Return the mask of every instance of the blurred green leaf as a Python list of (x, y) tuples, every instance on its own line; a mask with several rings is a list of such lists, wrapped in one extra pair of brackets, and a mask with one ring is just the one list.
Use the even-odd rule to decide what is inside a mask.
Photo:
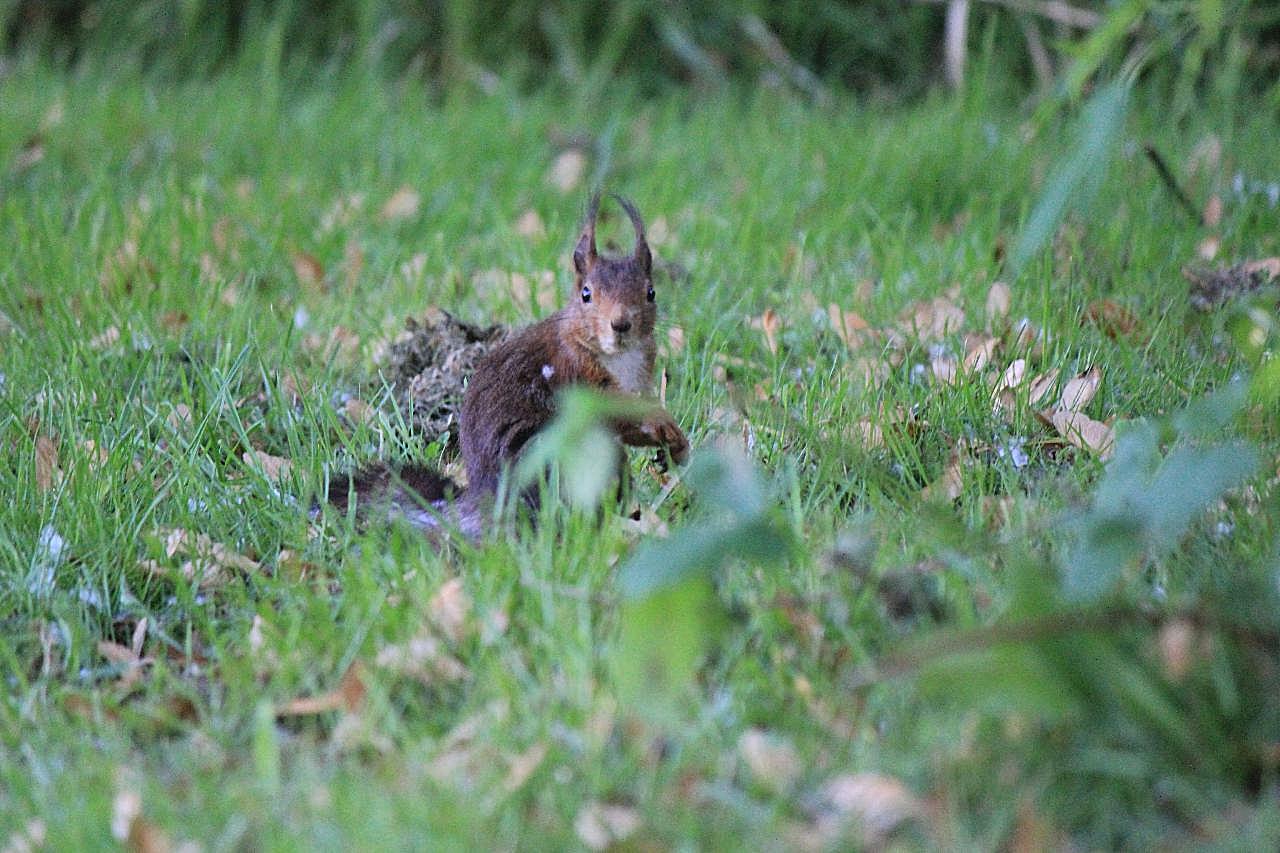
[(1028, 260), (1051, 239), (1061, 221), (1072, 206), (1080, 207), (1088, 204), (1105, 176), (1113, 150), (1123, 127), (1128, 105), (1129, 83), (1118, 79), (1099, 89), (1085, 104), (1075, 132), (1076, 141), (1068, 155), (1055, 168), (1019, 237), (1010, 258), (1011, 267), (1015, 274), (1023, 268)]
[(709, 577), (696, 576), (624, 602), (620, 611), (621, 629), (612, 657), (614, 679), (620, 706), (637, 712), (655, 723), (674, 722), (680, 718), (680, 703), (692, 687), (701, 661), (725, 624), (723, 613)]

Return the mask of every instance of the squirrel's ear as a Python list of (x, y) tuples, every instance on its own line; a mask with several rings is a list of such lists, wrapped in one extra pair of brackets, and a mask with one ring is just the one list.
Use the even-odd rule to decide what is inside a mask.
[(652, 262), (651, 253), (646, 240), (644, 225), (639, 213), (630, 201), (618, 195), (613, 196), (624, 209), (630, 219), (636, 234), (636, 241), (633, 255), (635, 260), (644, 270), (646, 275), (651, 274)]
[(589, 202), (583, 231), (573, 253), (573, 261), (576, 272), (580, 275), (585, 275), (597, 261), (597, 249), (595, 237), (595, 228), (599, 205), (600, 197), (598, 192), (591, 197)]

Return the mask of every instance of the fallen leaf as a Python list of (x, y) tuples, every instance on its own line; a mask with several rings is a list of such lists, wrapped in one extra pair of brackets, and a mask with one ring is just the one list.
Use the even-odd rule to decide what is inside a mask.
[(283, 478), (287, 478), (291, 472), (292, 462), (285, 458), (274, 456), (263, 451), (255, 449), (251, 452), (245, 452), (242, 456), (244, 463), (250, 467), (258, 467), (269, 481), (278, 482)]
[(914, 303), (905, 310), (902, 316), (902, 325), (904, 333), (915, 336), (922, 341), (939, 340), (952, 333), (958, 332), (963, 326), (965, 321), (965, 313), (948, 296), (939, 296), (930, 300)]
[(642, 822), (638, 812), (633, 808), (620, 805), (603, 804), (595, 801), (586, 804), (579, 811), (574, 822), (575, 831), (579, 840), (591, 850), (603, 850), (619, 842), (624, 841), (639, 829)]
[(924, 487), (921, 492), (921, 498), (925, 501), (942, 501), (947, 502), (954, 501), (962, 495), (964, 482), (963, 473), (964, 462), (959, 454), (954, 454), (937, 480)]
[(355, 240), (348, 240), (344, 247), (344, 258), (345, 286), (348, 293), (357, 293), (360, 277), (364, 266), (365, 254), (361, 245)]
[(766, 345), (772, 355), (778, 353), (778, 341), (777, 336), (781, 326), (781, 320), (773, 308), (767, 308), (760, 317), (753, 321), (753, 326), (761, 330), (764, 336)]
[(795, 749), (786, 739), (758, 728), (751, 728), (744, 732), (738, 742), (738, 754), (749, 769), (754, 779), (772, 792), (783, 792), (789, 789), (801, 775), (803, 767)]
[(1052, 391), (1056, 384), (1060, 372), (1058, 368), (1054, 368), (1033, 378), (1029, 387), (1028, 398), (1030, 405), (1036, 406)]
[(387, 645), (378, 651), (374, 665), (416, 678), (426, 685), (459, 681), (469, 675), (466, 667), (448, 652), (441, 640), (430, 630), (423, 630), (404, 643)]
[(995, 281), (990, 288), (986, 300), (986, 311), (989, 320), (1004, 319), (1009, 313), (1011, 306), (1011, 289), (1007, 283), (1000, 281)]
[(99, 446), (94, 440), (86, 439), (81, 442), (79, 446), (81, 450), (88, 458), (92, 467), (97, 468), (106, 463), (110, 457), (107, 448)]
[(999, 344), (999, 339), (991, 336), (983, 336), (970, 343), (963, 362), (966, 371), (975, 372), (983, 370), (991, 361)]
[(873, 773), (860, 773), (852, 775), (841, 775), (830, 780), (822, 789), (822, 797), (838, 817), (854, 821), (862, 831), (864, 842), (873, 845), (884, 839), (905, 821), (924, 814), (923, 804), (904, 784), (895, 778)]
[(111, 663), (119, 665), (130, 665), (139, 663), (139, 657), (131, 648), (112, 642), (103, 640), (98, 642), (96, 647), (99, 654)]
[(1211, 228), (1216, 228), (1221, 222), (1223, 211), (1223, 204), (1220, 196), (1214, 194), (1209, 197), (1205, 204), (1202, 214), (1202, 223), (1204, 227)]
[(1181, 681), (1189, 671), (1192, 661), (1192, 654), (1196, 638), (1195, 628), (1188, 619), (1179, 618), (1163, 624), (1158, 635), (1158, 643), (1161, 659), (1166, 673), (1172, 681)]
[(1026, 359), (1016, 359), (1007, 366), (995, 388), (993, 394), (997, 395), (1002, 391), (1015, 389), (1024, 381), (1027, 364)]
[(545, 236), (545, 229), (542, 218), (535, 209), (527, 209), (517, 220), (515, 231), (521, 236), (531, 239), (539, 239)]
[(92, 349), (101, 350), (105, 350), (114, 346), (120, 341), (121, 335), (119, 328), (113, 325), (89, 340), (88, 344)]
[[(184, 580), (195, 581), (202, 588), (212, 588), (226, 583), (230, 578), (230, 570), (252, 575), (262, 569), (260, 563), (222, 544), (214, 541), (206, 534), (192, 532), (182, 528), (162, 528), (157, 531), (162, 538), (165, 557), (170, 559), (180, 556), (187, 558), (178, 569)], [(139, 567), (150, 574), (162, 577), (168, 574), (168, 570), (153, 560), (142, 560)]]
[(1067, 381), (1064, 385), (1058, 408), (1064, 410), (1072, 412), (1078, 412), (1086, 407), (1094, 398), (1099, 388), (1102, 377), (1100, 368), (1095, 365), (1085, 372)]
[(381, 207), (381, 219), (392, 222), (404, 220), (413, 217), (418, 213), (421, 201), (419, 193), (408, 185), (404, 185), (395, 191)]
[(1138, 321), (1134, 313), (1124, 306), (1110, 299), (1103, 299), (1092, 303), (1087, 307), (1083, 316), (1083, 320), (1094, 325), (1110, 338), (1115, 339), (1131, 334), (1137, 327)]
[(192, 423), (192, 415), (189, 406), (183, 403), (179, 403), (174, 406), (167, 419), (169, 426), (176, 431), (188, 426)]
[(853, 310), (845, 311), (833, 302), (827, 309), (827, 314), (830, 325), (847, 347), (855, 349), (862, 345), (869, 336), (869, 325), (863, 317)]
[(367, 691), (363, 666), (359, 661), (354, 661), (343, 675), (336, 688), (317, 696), (296, 698), (276, 709), (276, 716), (309, 716), (336, 710), (343, 710), (349, 713), (356, 713), (363, 705)]
[(310, 288), (319, 288), (323, 284), (325, 276), (325, 270), (319, 261), (313, 256), (304, 252), (296, 252), (291, 255), (291, 261), (295, 275), (301, 284)]
[(1059, 434), (1071, 444), (1077, 447), (1095, 452), (1104, 460), (1109, 459), (1114, 451), (1114, 433), (1111, 427), (1102, 422), (1096, 421), (1076, 411), (1058, 410), (1048, 416), (1050, 421)]
[(1204, 238), (1197, 246), (1197, 253), (1200, 258), (1204, 260), (1212, 260), (1217, 257), (1220, 249), (1221, 241), (1219, 237), (1215, 235), (1211, 235)]
[(471, 609), (471, 602), (460, 577), (454, 577), (444, 583), (428, 603), (428, 612), (433, 622), (451, 642), (459, 643), (468, 632)]
[(560, 153), (553, 162), (547, 180), (562, 193), (566, 194), (575, 190), (581, 182), (586, 169), (587, 159), (585, 153), (577, 147), (571, 147)]
[(933, 377), (944, 384), (955, 384), (958, 374), (958, 366), (956, 360), (949, 356), (939, 356), (931, 360), (930, 367)]
[(547, 753), (547, 745), (542, 742), (537, 742), (510, 761), (508, 773), (503, 782), (503, 788), (508, 792), (514, 792), (523, 787), (529, 778), (543, 762)]
[(40, 435), (35, 440), (35, 477), (37, 486), (40, 491), (49, 491), (61, 477), (61, 472), (58, 465), (59, 461), (59, 453), (57, 444), (51, 437)]
[(359, 398), (353, 397), (347, 400), (343, 406), (343, 410), (348, 419), (354, 423), (361, 424), (368, 423), (373, 416), (374, 409), (371, 405)]

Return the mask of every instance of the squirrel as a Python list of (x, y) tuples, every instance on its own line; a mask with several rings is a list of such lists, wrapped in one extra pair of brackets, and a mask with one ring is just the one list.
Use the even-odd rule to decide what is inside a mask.
[[(625, 257), (607, 257), (598, 253), (595, 232), (600, 196), (597, 192), (589, 202), (585, 224), (573, 252), (574, 291), (568, 306), (535, 324), (519, 330), (489, 350), (478, 363), (465, 392), (460, 414), (460, 446), (468, 483), (465, 490), (437, 471), (417, 465), (394, 471), (381, 465), (330, 483), (329, 502), (345, 512), (352, 494), (362, 506), (384, 504), (415, 526), (432, 531), (440, 530), (442, 520), (450, 520), (470, 540), (482, 537), (503, 474), (513, 466), (528, 443), (556, 417), (557, 392), (569, 385), (584, 385), (610, 395), (642, 400), (652, 394), (655, 353), (656, 294), (652, 279), (652, 259), (641, 216), (630, 200), (614, 195), (629, 218), (636, 234), (633, 252)], [(623, 445), (662, 448), (677, 465), (687, 460), (689, 442), (673, 417), (656, 403), (641, 419), (615, 418), (607, 424)], [(525, 502), (536, 503), (536, 496), (528, 494)]]

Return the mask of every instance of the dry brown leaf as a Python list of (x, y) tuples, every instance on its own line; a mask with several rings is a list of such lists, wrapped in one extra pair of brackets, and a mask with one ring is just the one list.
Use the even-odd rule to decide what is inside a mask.
[[(188, 558), (181, 564), (179, 571), (187, 581), (197, 581), (201, 588), (209, 588), (226, 583), (230, 578), (230, 570), (251, 574), (261, 570), (260, 563), (222, 544), (214, 541), (206, 534), (192, 532), (182, 528), (162, 528), (156, 532), (162, 537), (165, 556), (170, 559), (179, 556)], [(143, 570), (163, 578), (169, 571), (153, 560), (143, 560), (140, 565)]]
[(993, 395), (998, 396), (1001, 392), (1018, 388), (1025, 378), (1027, 363), (1025, 359), (1016, 359), (1008, 365), (993, 391)]
[(548, 181), (562, 193), (566, 194), (574, 191), (580, 184), (584, 175), (587, 163), (586, 155), (580, 148), (572, 147), (560, 153), (554, 161), (548, 174)]
[(367, 423), (372, 419), (374, 412), (373, 407), (368, 403), (359, 398), (352, 397), (345, 402), (343, 408), (344, 412), (348, 419), (354, 423), (361, 424)]
[(626, 806), (593, 802), (586, 803), (579, 811), (574, 822), (575, 831), (579, 840), (591, 850), (603, 850), (619, 842), (624, 841), (638, 830), (642, 823), (639, 813), (633, 808)]
[(137, 664), (141, 658), (130, 648), (113, 642), (103, 640), (97, 643), (97, 652), (111, 663), (119, 665), (128, 665)]
[(143, 669), (154, 662), (150, 657), (143, 658), (135, 649), (112, 642), (103, 640), (98, 642), (96, 647), (99, 654), (112, 664), (122, 667), (118, 681), (120, 688), (127, 690), (141, 678)]
[(894, 778), (874, 773), (860, 773), (852, 775), (841, 775), (830, 780), (822, 790), (823, 798), (840, 818), (854, 821), (860, 828), (865, 842), (873, 844), (883, 840), (905, 821), (924, 814), (923, 804), (903, 783)]
[(1111, 427), (1102, 422), (1096, 421), (1076, 411), (1060, 410), (1050, 413), (1049, 419), (1057, 432), (1071, 444), (1077, 447), (1095, 452), (1104, 460), (1109, 459), (1114, 451), (1114, 433)]
[(803, 769), (799, 756), (794, 747), (786, 739), (758, 728), (751, 728), (744, 732), (738, 742), (738, 754), (749, 769), (754, 779), (773, 792), (782, 792), (790, 789), (800, 776)]
[(121, 333), (118, 327), (113, 325), (89, 340), (90, 349), (103, 350), (109, 349), (117, 344), (121, 338)]
[(381, 219), (392, 222), (404, 220), (413, 217), (418, 213), (421, 202), (421, 198), (418, 192), (407, 184), (399, 188), (386, 200), (381, 209)]
[(359, 711), (363, 705), (367, 691), (363, 665), (356, 660), (345, 672), (336, 688), (317, 696), (296, 698), (276, 709), (276, 716), (308, 716), (338, 710), (354, 713)]
[(454, 577), (444, 583), (431, 599), (428, 605), (428, 612), (433, 622), (452, 643), (459, 643), (468, 632), (471, 612), (471, 601), (465, 590), (461, 577)]
[(854, 380), (866, 386), (873, 386), (888, 379), (891, 369), (890, 365), (883, 359), (868, 357), (856, 357), (849, 364), (849, 372)]
[(274, 456), (263, 451), (255, 449), (251, 452), (245, 452), (241, 457), (246, 466), (259, 468), (266, 477), (273, 482), (278, 482), (282, 479), (288, 477), (291, 471), (292, 462), (286, 458)]
[(1110, 299), (1103, 299), (1091, 303), (1087, 308), (1083, 316), (1083, 320), (1094, 325), (1110, 338), (1115, 339), (1131, 334), (1136, 328), (1138, 324), (1137, 317), (1126, 307)]
[(325, 271), (323, 266), (314, 256), (304, 252), (294, 252), (290, 259), (295, 275), (301, 284), (309, 288), (318, 288), (322, 286), (325, 278)]
[(1188, 619), (1180, 618), (1163, 624), (1158, 635), (1158, 645), (1165, 672), (1171, 680), (1178, 681), (1182, 680), (1190, 669), (1196, 637), (1196, 629)]
[(41, 435), (35, 438), (35, 478), (37, 486), (40, 491), (49, 491), (61, 478), (61, 471), (59, 467), (59, 453), (57, 443), (50, 437)]
[(1220, 196), (1214, 194), (1209, 197), (1205, 204), (1202, 214), (1202, 223), (1204, 227), (1211, 228), (1216, 228), (1221, 222), (1223, 211), (1223, 204)]
[(1200, 258), (1204, 260), (1212, 260), (1217, 257), (1221, 245), (1221, 241), (1219, 237), (1215, 235), (1211, 235), (1204, 238), (1197, 246), (1197, 253)]
[(529, 209), (520, 215), (515, 227), (517, 234), (530, 239), (539, 239), (545, 236), (545, 227), (542, 219), (536, 210)]
[(1033, 378), (1029, 386), (1028, 399), (1030, 405), (1037, 406), (1052, 391), (1056, 384), (1060, 372), (1058, 368), (1054, 368)]
[(404, 643), (388, 645), (379, 650), (375, 660), (377, 666), (416, 678), (426, 685), (458, 681), (468, 676), (467, 668), (448, 652), (441, 640), (431, 630), (423, 630)]
[(144, 645), (149, 622), (147, 617), (143, 617), (138, 621), (132, 634), (130, 647), (135, 656), (140, 658)]
[(983, 370), (991, 361), (999, 344), (999, 339), (991, 336), (982, 336), (969, 343), (967, 351), (963, 362), (965, 370), (972, 372)]
[(99, 446), (94, 440), (87, 439), (80, 442), (79, 447), (89, 460), (91, 467), (95, 469), (108, 461), (109, 455), (107, 448)]
[(682, 327), (677, 325), (671, 325), (667, 331), (667, 342), (668, 352), (672, 354), (677, 354), (683, 351), (686, 344), (685, 333)]
[(855, 349), (862, 345), (871, 336), (868, 323), (861, 315), (854, 311), (841, 309), (836, 303), (828, 305), (827, 312), (828, 320), (831, 327), (849, 349)]
[(902, 316), (902, 331), (909, 335), (913, 335), (923, 341), (939, 340), (962, 329), (965, 321), (965, 313), (947, 296), (939, 296), (930, 300), (918, 302), (908, 307)]
[(921, 492), (921, 499), (927, 501), (955, 501), (963, 492), (963, 460), (957, 455), (950, 460), (938, 479), (926, 486)]
[(761, 330), (768, 348), (771, 354), (778, 354), (778, 333), (781, 327), (781, 319), (772, 308), (767, 308), (760, 317), (753, 320), (753, 326)]
[(1085, 372), (1067, 381), (1064, 385), (1058, 408), (1067, 411), (1078, 412), (1085, 408), (1094, 398), (1099, 388), (1102, 378), (1101, 369), (1095, 365)]
[(508, 792), (514, 792), (523, 787), (529, 778), (543, 762), (548, 751), (545, 742), (537, 742), (522, 753), (510, 760), (508, 773), (503, 782), (503, 788)]
[(1007, 283), (1000, 281), (995, 281), (990, 288), (986, 300), (986, 310), (989, 321), (1004, 319), (1009, 314), (1011, 306), (1011, 289)]
[(345, 286), (348, 293), (357, 293), (360, 277), (363, 270), (365, 259), (365, 253), (360, 243), (355, 240), (348, 240), (344, 247), (344, 270)]
[(955, 384), (960, 370), (955, 358), (948, 356), (939, 356), (931, 360), (930, 369), (934, 378), (944, 384)]
[(180, 430), (192, 423), (192, 414), (189, 406), (183, 403), (178, 403), (174, 407), (167, 419), (169, 426), (176, 431)]
[(852, 438), (863, 447), (869, 449), (876, 449), (884, 447), (884, 436), (881, 427), (869, 417), (863, 417), (852, 425)]

